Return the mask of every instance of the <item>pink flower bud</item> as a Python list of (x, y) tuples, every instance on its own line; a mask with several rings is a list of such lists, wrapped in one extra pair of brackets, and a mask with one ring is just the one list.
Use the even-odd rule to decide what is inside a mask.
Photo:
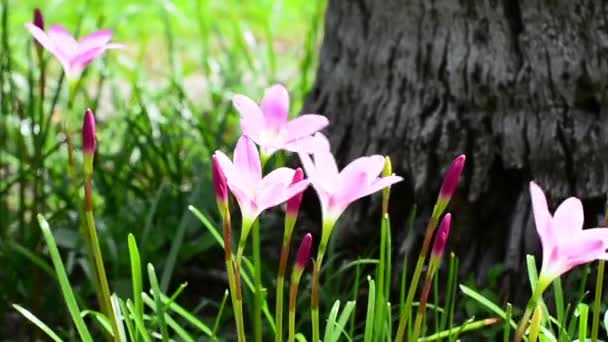
[(462, 173), (464, 167), (465, 161), (465, 156), (466, 155), (462, 154), (455, 159), (448, 170), (444, 179), (439, 195), (439, 199), (443, 201), (449, 201), (454, 193), (458, 185), (459, 179)]
[(433, 247), (431, 253), (432, 259), (440, 259), (446, 246), (451, 226), (451, 214), (447, 213), (444, 217), (441, 223), (438, 231), (436, 235)]
[[(34, 14), (33, 23), (36, 27), (40, 28), (40, 30), (44, 31), (44, 19), (41, 11), (37, 8), (34, 9)], [(39, 44), (38, 41), (37, 44)]]
[[(291, 198), (287, 202), (286, 211), (287, 215), (293, 218), (297, 217), (302, 200), (303, 195), (303, 191), (298, 193)], [(295, 184), (303, 180), (304, 176), (304, 171), (300, 168), (296, 168), (291, 184)]]
[(96, 145), (96, 135), (95, 118), (93, 113), (91, 109), (87, 109), (83, 122), (82, 131), (82, 149), (84, 154), (90, 156), (95, 153)]
[(225, 176), (223, 172), (215, 154), (214, 154), (212, 158), (212, 175), (215, 193), (218, 204), (224, 205), (227, 204), (228, 198), (227, 185)]
[(299, 270), (303, 270), (307, 263), (310, 256), (311, 249), (312, 243), (312, 237), (310, 233), (307, 233), (304, 237), (298, 249), (296, 257), (295, 267)]

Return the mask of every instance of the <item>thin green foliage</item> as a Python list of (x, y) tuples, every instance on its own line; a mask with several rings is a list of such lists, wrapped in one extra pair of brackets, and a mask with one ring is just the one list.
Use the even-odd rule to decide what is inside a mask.
[(13, 308), (16, 310), (27, 319), (35, 325), (47, 335), (51, 339), (56, 342), (61, 342), (62, 340), (53, 330), (29, 311), (17, 304), (13, 304)]

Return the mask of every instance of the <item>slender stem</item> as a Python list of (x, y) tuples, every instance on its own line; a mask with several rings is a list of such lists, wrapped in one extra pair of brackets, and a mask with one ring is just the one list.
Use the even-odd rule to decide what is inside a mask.
[(92, 208), (91, 197), (92, 199), (92, 174), (87, 174), (85, 182), (85, 217), (91, 249), (93, 253), (94, 264), (93, 266), (99, 282), (99, 288), (101, 291), (102, 301), (104, 304), (105, 310), (105, 314), (110, 321), (115, 341), (120, 341), (120, 337), (111, 300), (111, 294), (103, 261), (103, 258), (98, 238)]
[(262, 277), (261, 272), (262, 268), (261, 255), (261, 241), (259, 220), (256, 220), (253, 227), (253, 236), (252, 241), (254, 272), (254, 302), (253, 319), (254, 341), (258, 342), (262, 342), (263, 331), (262, 330)]
[(536, 287), (526, 307), (524, 314), (521, 319), (516, 330), (513, 342), (520, 342), (524, 334), (529, 320), (531, 315), (534, 310), (539, 299), (544, 291), (551, 282), (552, 281), (548, 281), (542, 277), (542, 269), (541, 272), (541, 276), (537, 282)]
[(331, 233), (333, 229), (335, 222), (328, 221), (323, 223), (322, 232), (322, 237), (318, 249), (316, 261), (314, 264), (313, 270), (311, 298), (311, 313), (313, 342), (320, 342), (319, 323), (319, 297), (320, 285), (319, 281), (321, 268), (324, 255), (327, 248), (327, 244)]
[(236, 280), (240, 278), (240, 272), (238, 278), (235, 275), (235, 268), (234, 257), (232, 253), (231, 221), (229, 209), (227, 205), (225, 207), (220, 209), (222, 212), (225, 257), (225, 261), (228, 277), (231, 300), (237, 328), (237, 334), (239, 342), (244, 342), (245, 340), (244, 328), (242, 310), (242, 296), (240, 290), (240, 282)]
[(599, 325), (601, 310), (601, 298), (603, 290), (603, 283), (605, 264), (605, 260), (600, 260), (598, 265), (597, 276), (595, 291), (595, 295), (593, 309), (593, 316), (592, 327), (591, 342), (597, 342), (598, 340)]
[(432, 284), (433, 273), (430, 269), (427, 273), (419, 303), (414, 328), (412, 341), (416, 341), (420, 333), (422, 322), (425, 316), (426, 307)]
[(395, 340), (395, 342), (400, 342), (404, 340), (405, 329), (406, 329), (410, 316), (414, 297), (418, 286), (418, 284), (430, 245), (432, 240), (433, 234), (437, 226), (438, 218), (433, 215), (427, 226), (425, 238), (423, 243), (411, 281), (401, 316), (398, 329)]
[(296, 277), (292, 277), (292, 281), (290, 286), (289, 309), (289, 323), (288, 342), (294, 342), (295, 336), (295, 319), (296, 303), (299, 281), (300, 276)]
[(284, 237), (281, 253), (277, 280), (276, 299), (275, 319), (276, 319), (276, 335), (275, 342), (282, 342), (283, 338), (283, 301), (284, 281), (288, 258), (290, 249), (289, 238)]

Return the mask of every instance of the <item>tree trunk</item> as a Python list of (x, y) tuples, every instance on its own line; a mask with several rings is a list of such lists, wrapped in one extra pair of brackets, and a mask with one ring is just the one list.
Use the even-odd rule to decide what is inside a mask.
[[(553, 204), (571, 195), (582, 197), (587, 211), (586, 225), (596, 225), (608, 187), (608, 116), (606, 110), (606, 83), (608, 72), (608, 11), (605, 2), (574, 0), (485, 1), (481, 0), (330, 0), (326, 12), (325, 33), (315, 85), (305, 104), (305, 112), (325, 113), (331, 121), (329, 135), (333, 150), (342, 166), (355, 157), (378, 153), (390, 155), (395, 171), (407, 180), (394, 188), (392, 202), (393, 233), (402, 253), (417, 255), (423, 229), (428, 219), (444, 173), (453, 158), (462, 153), (467, 155), (465, 174), (451, 208), (455, 221), (448, 247), (460, 258), (463, 272), (484, 284), (492, 265), (503, 264), (502, 291), (506, 299), (518, 301), (529, 294), (524, 264), (525, 254), (539, 251), (540, 245), (531, 216), (527, 182), (533, 179), (545, 189)], [(359, 202), (341, 218), (337, 241), (364, 241), (378, 232), (380, 195)], [(413, 203), (418, 205), (415, 233), (406, 230), (406, 218)]]

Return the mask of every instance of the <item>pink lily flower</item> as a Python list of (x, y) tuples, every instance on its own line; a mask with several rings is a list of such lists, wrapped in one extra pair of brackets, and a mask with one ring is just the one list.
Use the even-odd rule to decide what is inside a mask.
[(260, 213), (269, 208), (283, 203), (305, 190), (309, 183), (307, 179), (292, 183), (296, 171), (290, 168), (282, 167), (274, 170), (264, 177), (262, 177), (261, 163), (257, 149), (253, 141), (247, 136), (242, 136), (238, 141), (234, 152), (232, 161), (221, 151), (216, 151), (214, 155), (227, 180), (227, 184), (239, 204), (243, 219), (252, 224)]
[[(402, 180), (402, 177), (392, 175), (384, 177), (379, 177), (384, 168), (385, 158), (380, 155), (375, 155), (357, 158), (340, 171), (330, 150), (313, 152), (314, 163), (308, 154), (301, 153), (300, 158), (307, 176), (317, 193), (321, 204), (324, 223), (335, 223), (344, 210), (354, 201), (378, 191)], [(321, 134), (317, 135), (326, 141), (323, 143), (329, 146), (329, 141)]]
[(584, 213), (581, 201), (577, 198), (571, 197), (562, 202), (556, 210), (553, 216), (549, 212), (545, 195), (540, 187), (535, 182), (530, 182), (530, 191), (536, 227), (543, 249), (543, 258), (539, 281), (547, 285), (554, 279), (578, 265), (594, 261), (599, 259), (608, 260), (608, 229), (602, 228), (583, 229)]
[(288, 121), (289, 109), (289, 94), (283, 85), (276, 84), (266, 90), (260, 106), (248, 97), (243, 95), (234, 95), (233, 104), (241, 116), (241, 127), (243, 134), (248, 136), (260, 146), (264, 157), (268, 157), (278, 150), (284, 150), (294, 152), (311, 153), (325, 146), (314, 134), (328, 125), (329, 121), (326, 117), (316, 114), (307, 114), (301, 115), (292, 120)]
[(96, 58), (103, 54), (106, 50), (113, 49), (121, 49), (126, 47), (122, 44), (110, 43), (113, 33), (109, 30), (100, 30), (90, 34), (78, 41), (63, 27), (59, 25), (52, 25), (46, 32), (36, 25), (31, 23), (26, 23), (25, 25), (37, 42), (55, 56), (62, 65), (68, 79), (73, 80), (78, 78), (86, 67)]

